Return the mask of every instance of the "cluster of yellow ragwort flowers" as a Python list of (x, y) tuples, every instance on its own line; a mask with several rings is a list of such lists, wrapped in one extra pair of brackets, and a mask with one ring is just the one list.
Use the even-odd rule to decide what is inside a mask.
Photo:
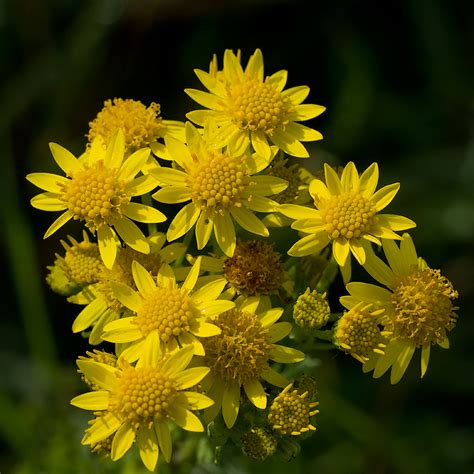
[[(116, 462), (136, 443), (141, 460), (150, 471), (155, 470), (160, 454), (166, 463), (172, 458), (172, 436), (180, 441), (183, 431), (206, 432), (214, 447), (232, 441), (254, 460), (289, 452), (295, 438), (305, 438), (315, 432), (319, 401), (311, 366), (304, 363), (305, 353), (322, 342), (351, 355), (378, 378), (391, 368), (391, 383), (399, 382), (417, 349), (421, 349), (421, 377), (426, 373), (432, 344), (449, 348), (448, 333), (455, 325), (457, 294), (449, 280), (419, 257), (408, 231), (417, 225), (407, 217), (384, 213), (400, 188), (399, 182), (378, 188), (379, 168), (376, 162), (360, 173), (353, 162), (336, 168), (312, 158), (307, 169), (298, 158), (308, 158), (315, 150), (306, 144), (322, 139), (321, 133), (301, 123), (319, 116), (326, 108), (305, 102), (310, 90), (306, 85), (286, 88), (287, 70), (265, 76), (262, 52), (257, 48), (243, 68), (240, 52), (225, 51), (221, 70), (215, 55), (208, 70), (194, 70), (204, 89), (186, 89), (186, 93), (203, 108), (189, 112), (185, 123), (161, 118), (160, 106), (129, 99), (110, 99), (91, 122), (84, 148), (77, 157), (61, 145), (50, 143), (51, 154), (64, 175), (36, 172), (26, 178), (43, 191), (31, 199), (33, 208), (61, 213), (45, 232), (46, 239), (73, 219), (83, 224), (82, 237), (61, 241), (64, 251), (48, 269), (47, 281), (52, 289), (80, 307), (72, 324), (72, 332), (85, 334), (94, 349), (76, 360), (80, 375), (91, 391), (73, 398), (72, 405), (94, 412), (81, 442), (92, 450)], [(346, 311), (332, 312), (328, 301), (331, 285), (340, 274), (348, 293), (339, 299)], [(354, 261), (381, 285), (351, 281), (351, 266)]]

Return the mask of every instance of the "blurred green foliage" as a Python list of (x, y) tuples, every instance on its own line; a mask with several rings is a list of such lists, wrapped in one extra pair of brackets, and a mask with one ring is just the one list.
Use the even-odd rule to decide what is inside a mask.
[(398, 2), (328, 2), (279, 0), (241, 1), (132, 0), (0, 1), (1, 142), (3, 146), (1, 182), (3, 266), (6, 270), (0, 336), (1, 385), (0, 400), (0, 471), (17, 474), (96, 473), (145, 473), (133, 454), (122, 463), (101, 462), (79, 444), (87, 419), (67, 402), (83, 389), (75, 372), (74, 358), (85, 350), (87, 344), (69, 331), (76, 310), (48, 290), (44, 283), (45, 268), (60, 248), (57, 240), (41, 241), (51, 218), (28, 207), (34, 189), (23, 180), (26, 172), (55, 171), (46, 143), (53, 140), (80, 153), (89, 121), (95, 116), (105, 99), (117, 96), (161, 103), (164, 118), (181, 119), (194, 106), (181, 89), (199, 85), (191, 69), (206, 68), (213, 52), (221, 58), (225, 48), (241, 49), (245, 59), (259, 46), (263, 51), (267, 73), (288, 68), (290, 85), (308, 84), (311, 88), (310, 102), (327, 105), (327, 112), (312, 123), (326, 138), (311, 147), (313, 172), (325, 161), (336, 164), (353, 160), (361, 170), (376, 159), (381, 165), (381, 183), (401, 181), (401, 190), (390, 211), (412, 217), (419, 225), (413, 233), (418, 249), (433, 267), (440, 267), (460, 291), (460, 317), (448, 351), (434, 350), (426, 378), (420, 381), (415, 362), (398, 386), (363, 375), (356, 361), (335, 352), (323, 353), (315, 372), (319, 382), (321, 403), (316, 434), (303, 442), (301, 455), (289, 464), (271, 460), (259, 463), (241, 457), (238, 452), (221, 453), (222, 465), (214, 466), (212, 449), (199, 435), (176, 441), (172, 466), (161, 465), (161, 473), (234, 473), (251, 472), (340, 474), (471, 472), (474, 464), (472, 348), (474, 295), (474, 143), (472, 139), (472, 54), (474, 9), (468, 3), (439, 0), (409, 0)]

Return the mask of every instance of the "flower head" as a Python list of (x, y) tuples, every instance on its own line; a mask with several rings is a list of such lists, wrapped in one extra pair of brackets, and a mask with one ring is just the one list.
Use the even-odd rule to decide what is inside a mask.
[(299, 295), (293, 309), (293, 316), (296, 323), (303, 328), (314, 329), (318, 329), (325, 325), (328, 322), (331, 311), (327, 300), (326, 293), (321, 294), (314, 290), (310, 291), (308, 287), (303, 294)]
[(272, 455), (276, 452), (278, 441), (268, 428), (258, 426), (254, 426), (247, 430), (240, 439), (243, 453), (250, 458), (261, 461)]
[(74, 406), (96, 412), (96, 419), (86, 431), (82, 443), (94, 446), (113, 435), (110, 454), (112, 461), (120, 459), (136, 440), (143, 464), (152, 472), (155, 468), (160, 450), (168, 463), (171, 456), (171, 437), (167, 421), (173, 421), (184, 430), (200, 432), (204, 430), (203, 425), (192, 411), (207, 408), (214, 402), (202, 394), (185, 390), (200, 382), (210, 369), (203, 367), (186, 368), (194, 355), (191, 347), (185, 348), (160, 358), (151, 338), (147, 341), (143, 356), (135, 367), (122, 360), (117, 367), (92, 360), (78, 360), (77, 364), (82, 373), (100, 389), (75, 397), (71, 402)]
[(255, 151), (269, 160), (271, 156), (269, 141), (288, 154), (298, 157), (309, 157), (308, 152), (301, 142), (321, 140), (322, 136), (319, 132), (295, 122), (312, 119), (325, 111), (324, 107), (312, 104), (302, 104), (309, 92), (309, 87), (301, 86), (283, 90), (287, 80), (287, 71), (281, 70), (264, 79), (264, 69), (262, 52), (258, 48), (250, 58), (244, 71), (239, 58), (230, 50), (225, 50), (222, 74), (210, 74), (196, 68), (195, 73), (209, 92), (186, 88), (185, 92), (195, 101), (210, 110), (199, 110), (188, 113), (187, 117), (199, 125), (204, 125), (208, 119), (214, 119), (220, 128), (220, 132), (216, 140), (221, 146), (228, 145), (232, 153), (243, 154), (251, 143)]
[(363, 173), (359, 175), (354, 163), (349, 162), (344, 169), (340, 179), (334, 169), (325, 163), (325, 183), (317, 178), (310, 183), (309, 191), (314, 201), (314, 208), (288, 204), (281, 205), (278, 211), (295, 220), (291, 228), (307, 234), (291, 247), (288, 253), (294, 256), (304, 256), (318, 253), (331, 242), (335, 260), (341, 268), (347, 282), (350, 278), (350, 257), (351, 253), (362, 266), (365, 262), (366, 256), (362, 240), (373, 242), (380, 245), (380, 238), (389, 239), (401, 239), (395, 232), (404, 230), (417, 226), (414, 222), (405, 217), (388, 214), (379, 214), (394, 198), (399, 189), (399, 183), (388, 185), (375, 192), (378, 180), (378, 167), (375, 162)]
[(153, 175), (159, 180), (162, 188), (153, 194), (153, 198), (163, 203), (178, 203), (192, 201), (180, 210), (170, 224), (167, 235), (168, 240), (172, 241), (187, 233), (195, 224), (198, 249), (202, 249), (208, 242), (213, 231), (219, 246), (226, 255), (232, 256), (236, 243), (234, 221), (250, 232), (265, 237), (269, 235), (268, 228), (255, 216), (254, 211), (269, 212), (275, 209), (276, 202), (265, 197), (286, 189), (287, 182), (279, 178), (267, 176), (254, 176), (269, 164), (266, 160), (256, 155), (252, 156), (232, 154), (229, 150), (215, 149), (208, 134), (210, 128), (204, 128), (204, 137), (188, 122), (186, 128), (187, 145), (171, 137), (165, 140), (169, 153), (182, 170), (162, 167), (153, 171)]
[(282, 363), (294, 363), (304, 359), (304, 354), (298, 350), (275, 343), (288, 335), (292, 328), (289, 322), (277, 322), (284, 310), (280, 308), (275, 308), (264, 311), (258, 311), (259, 298), (239, 299), (235, 308), (220, 314), (212, 321), (221, 330), (220, 334), (203, 340), (205, 352), (204, 364), (212, 370), (203, 382), (206, 393), (217, 403), (205, 416), (212, 421), (221, 409), (227, 428), (232, 428), (237, 418), (240, 404), (240, 394), (242, 386), (251, 404), (260, 409), (265, 409), (267, 402), (267, 395), (262, 385), (262, 381), (282, 387), (288, 384), (287, 380), (268, 365), (271, 360)]
[(123, 134), (120, 129), (110, 142), (106, 150), (102, 147), (100, 138), (96, 139), (82, 159), (77, 159), (67, 150), (56, 144), (50, 144), (51, 151), (56, 162), (66, 174), (66, 177), (45, 173), (31, 173), (26, 178), (35, 185), (46, 191), (30, 200), (33, 207), (47, 211), (65, 211), (46, 231), (44, 238), (49, 237), (71, 219), (82, 221), (91, 232), (97, 235), (100, 254), (107, 268), (113, 267), (117, 251), (116, 232), (126, 244), (139, 252), (147, 254), (151, 250), (143, 233), (133, 221), (152, 223), (163, 222), (167, 218), (155, 208), (131, 201), (132, 197), (141, 195), (156, 187), (155, 179), (148, 175), (135, 178), (149, 157), (149, 149), (140, 149), (124, 160), (125, 143)]
[(212, 282), (195, 290), (200, 268), (200, 259), (198, 259), (191, 269), (183, 285), (178, 285), (172, 269), (166, 263), (161, 266), (155, 279), (136, 260), (132, 265), (133, 278), (138, 292), (123, 283), (112, 282), (111, 286), (117, 299), (131, 311), (131, 316), (113, 321), (106, 325), (102, 336), (104, 340), (117, 343), (127, 343), (128, 346), (120, 356), (130, 361), (137, 360), (146, 346), (146, 341), (152, 337), (158, 353), (164, 353), (176, 349), (179, 345), (183, 346), (192, 345), (196, 355), (204, 355), (203, 345), (197, 338), (207, 338), (220, 333), (220, 329), (208, 319), (233, 307), (234, 302), (217, 299), (225, 286), (220, 282)]
[(383, 249), (389, 265), (385, 263), (368, 247), (367, 260), (364, 267), (374, 278), (388, 288), (383, 288), (375, 285), (357, 282), (349, 283), (346, 287), (350, 296), (341, 296), (341, 303), (351, 310), (363, 303), (372, 305), (385, 311), (381, 320), (385, 331), (391, 333), (383, 354), (379, 354), (364, 365), (364, 371), (374, 370), (374, 377), (381, 377), (391, 366), (391, 383), (397, 383), (405, 372), (417, 348), (421, 348), (421, 377), (425, 374), (428, 365), (431, 345), (436, 344), (444, 348), (449, 348), (447, 333), (454, 328), (457, 316), (455, 312), (457, 308), (452, 303), (459, 296), (447, 278), (441, 275), (440, 271), (429, 268), (424, 260), (418, 257), (412, 239), (408, 234), (404, 234), (399, 247), (393, 241), (382, 239)]
[(183, 130), (184, 125), (182, 122), (163, 120), (160, 116), (160, 105), (152, 102), (147, 108), (142, 102), (130, 99), (115, 98), (112, 100), (105, 100), (103, 108), (89, 124), (90, 129), (87, 137), (91, 143), (99, 136), (106, 145), (110, 142), (116, 131), (120, 129), (124, 132), (125, 146), (125, 150), (127, 155), (141, 148), (146, 147), (156, 143), (157, 139), (162, 138), (169, 134), (175, 135), (178, 131)]
[(292, 390), (292, 384), (286, 386), (282, 392), (274, 399), (269, 409), (268, 420), (274, 430), (283, 435), (287, 435), (298, 436), (305, 432), (317, 430), (311, 423), (311, 417), (320, 412), (313, 409), (320, 404), (317, 402), (311, 402), (307, 392), (301, 394), (296, 390)]
[(162, 233), (154, 233), (146, 239), (150, 247), (150, 253), (145, 255), (134, 250), (129, 247), (119, 247), (116, 259), (112, 268), (108, 269), (102, 263), (96, 276), (96, 282), (84, 287), (80, 292), (68, 298), (68, 301), (77, 304), (86, 305), (74, 321), (72, 327), (73, 332), (81, 332), (92, 326), (88, 341), (94, 345), (102, 342), (102, 334), (104, 326), (110, 322), (124, 316), (130, 316), (130, 310), (119, 301), (113, 292), (112, 283), (116, 282), (130, 286), (133, 290), (137, 288), (134, 282), (132, 271), (132, 262), (137, 261), (155, 278), (162, 263), (170, 263), (184, 254), (185, 246), (179, 243), (174, 243), (165, 246), (166, 236)]

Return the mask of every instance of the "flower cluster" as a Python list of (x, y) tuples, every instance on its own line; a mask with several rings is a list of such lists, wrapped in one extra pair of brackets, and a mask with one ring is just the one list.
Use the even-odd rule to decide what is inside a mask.
[[(360, 173), (353, 162), (337, 167), (314, 159), (315, 175), (296, 158), (308, 158), (315, 152), (310, 144), (323, 138), (319, 132), (299, 122), (311, 120), (326, 110), (323, 106), (306, 103), (309, 86), (286, 87), (287, 71), (282, 70), (265, 77), (262, 53), (258, 48), (243, 66), (240, 54), (226, 49), (221, 70), (215, 56), (208, 71), (194, 70), (205, 90), (187, 88), (185, 92), (203, 108), (187, 113), (187, 122), (162, 119), (160, 105), (119, 98), (107, 101), (90, 124), (83, 150), (76, 156), (58, 144), (50, 143), (51, 154), (64, 175), (36, 172), (26, 178), (43, 191), (31, 199), (33, 208), (61, 213), (43, 235), (47, 238), (74, 219), (85, 227), (80, 239), (68, 235), (47, 274), (49, 287), (81, 307), (72, 323), (72, 332), (86, 335), (91, 345), (100, 347), (78, 357), (77, 368), (90, 391), (72, 398), (72, 405), (94, 412), (81, 443), (116, 462), (135, 444), (145, 467), (153, 472), (160, 458), (169, 463), (172, 456), (172, 430), (202, 432), (217, 447), (232, 441), (256, 461), (278, 454), (288, 460), (297, 453), (297, 441), (316, 432), (319, 398), (312, 370), (316, 364), (305, 364), (303, 360), (323, 346), (350, 354), (377, 378), (391, 369), (391, 383), (397, 383), (404, 375), (416, 349), (421, 349), (421, 377), (426, 373), (432, 344), (449, 348), (448, 333), (455, 327), (457, 294), (449, 280), (419, 257), (409, 233), (416, 224), (409, 218), (384, 212), (401, 188), (398, 182), (378, 188), (379, 168), (376, 162)], [(340, 275), (348, 294), (340, 296), (340, 312), (333, 312), (333, 283)], [(380, 284), (351, 281), (354, 261)]]

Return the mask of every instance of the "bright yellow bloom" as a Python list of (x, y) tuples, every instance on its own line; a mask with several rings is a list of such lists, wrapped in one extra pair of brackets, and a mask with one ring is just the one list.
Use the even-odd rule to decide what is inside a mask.
[(315, 431), (316, 427), (311, 424), (311, 417), (320, 412), (314, 409), (320, 402), (311, 402), (307, 392), (299, 393), (298, 390), (291, 390), (294, 385), (291, 384), (286, 386), (282, 392), (274, 399), (270, 407), (268, 415), (268, 420), (274, 430), (280, 434), (285, 435), (299, 436), (303, 433), (310, 431)]
[(99, 443), (113, 435), (110, 454), (112, 461), (120, 459), (136, 441), (142, 461), (148, 470), (153, 471), (157, 463), (160, 450), (167, 463), (171, 458), (172, 443), (168, 422), (172, 421), (185, 430), (197, 432), (204, 432), (203, 424), (192, 411), (206, 408), (212, 405), (213, 401), (203, 394), (185, 390), (200, 382), (209, 371), (207, 367), (194, 367), (186, 370), (193, 356), (192, 347), (179, 350), (162, 358), (155, 349), (153, 339), (157, 339), (157, 333), (147, 341), (143, 356), (134, 367), (122, 360), (118, 368), (92, 360), (78, 360), (77, 364), (82, 373), (101, 389), (80, 395), (71, 400), (71, 404), (80, 408), (97, 412), (95, 420), (85, 432), (82, 444), (94, 447)]
[(346, 287), (350, 295), (341, 297), (341, 303), (347, 308), (352, 309), (362, 302), (386, 310), (381, 320), (385, 330), (391, 332), (384, 354), (380, 354), (366, 362), (363, 367), (364, 373), (373, 370), (375, 379), (381, 376), (391, 367), (391, 384), (397, 383), (405, 372), (416, 349), (421, 347), (421, 377), (425, 375), (428, 365), (431, 345), (436, 344), (443, 348), (449, 348), (449, 342), (446, 333), (454, 328), (457, 316), (452, 301), (459, 296), (447, 278), (441, 275), (439, 271), (429, 268), (424, 260), (418, 257), (412, 239), (408, 234), (404, 234), (399, 247), (392, 241), (383, 239), (383, 249), (389, 265), (385, 263), (368, 248), (367, 259), (364, 268), (377, 280), (389, 289), (370, 284), (355, 282), (349, 283)]
[(87, 137), (91, 143), (99, 136), (107, 146), (117, 130), (121, 129), (124, 134), (126, 155), (127, 155), (141, 148), (151, 146), (160, 148), (160, 144), (156, 141), (168, 135), (172, 135), (181, 138), (184, 134), (184, 123), (179, 121), (163, 120), (160, 116), (160, 104), (152, 103), (147, 107), (139, 101), (128, 99), (114, 98), (113, 101), (109, 99), (104, 102), (104, 107), (89, 124), (90, 129)]
[(111, 286), (117, 299), (132, 312), (132, 316), (119, 319), (106, 325), (102, 336), (104, 340), (116, 343), (127, 343), (128, 347), (121, 353), (121, 357), (131, 362), (140, 357), (150, 338), (154, 341), (155, 349), (159, 354), (175, 350), (179, 346), (193, 345), (195, 355), (204, 355), (203, 345), (197, 338), (207, 338), (220, 334), (220, 330), (215, 324), (209, 323), (208, 319), (235, 306), (233, 302), (218, 299), (224, 287), (223, 282), (211, 282), (194, 291), (200, 269), (200, 259), (198, 258), (182, 285), (177, 285), (174, 272), (168, 264), (161, 265), (155, 280), (138, 262), (133, 262), (132, 269), (135, 284), (139, 292), (134, 291), (130, 286), (117, 282), (112, 282)]
[(251, 144), (257, 153), (269, 160), (271, 156), (269, 141), (288, 154), (304, 158), (310, 156), (302, 143), (323, 139), (319, 132), (295, 122), (312, 119), (324, 111), (325, 107), (312, 104), (302, 104), (311, 90), (306, 86), (293, 87), (284, 91), (287, 79), (287, 71), (281, 70), (264, 79), (264, 69), (262, 52), (257, 48), (255, 52), (250, 58), (244, 71), (237, 56), (230, 50), (225, 50), (223, 70), (221, 74), (210, 74), (199, 69), (195, 70), (196, 75), (209, 92), (186, 88), (186, 93), (199, 104), (211, 110), (198, 110), (188, 113), (187, 117), (198, 125), (203, 125), (210, 119), (215, 120), (221, 131), (215, 141), (221, 146), (228, 145), (232, 154), (243, 154)]
[(208, 242), (213, 231), (219, 246), (226, 255), (232, 256), (236, 243), (234, 220), (247, 231), (265, 237), (269, 235), (268, 230), (254, 212), (271, 212), (278, 204), (265, 196), (276, 194), (287, 187), (287, 182), (279, 178), (268, 176), (254, 176), (268, 165), (268, 161), (258, 156), (235, 155), (226, 150), (217, 149), (212, 145), (209, 128), (204, 128), (204, 137), (188, 122), (186, 126), (187, 145), (171, 137), (165, 140), (169, 153), (182, 170), (162, 167), (151, 171), (163, 187), (154, 194), (153, 198), (164, 203), (181, 203), (191, 200), (189, 204), (185, 205), (177, 214), (169, 226), (167, 237), (171, 242), (185, 234), (196, 224), (195, 231), (198, 249), (202, 249)]
[(56, 162), (65, 173), (67, 177), (46, 173), (33, 173), (28, 175), (27, 179), (45, 192), (34, 197), (31, 201), (32, 206), (38, 209), (48, 211), (65, 211), (46, 231), (44, 238), (49, 237), (71, 219), (83, 221), (92, 233), (96, 233), (101, 257), (108, 268), (112, 268), (117, 252), (117, 241), (115, 231), (127, 245), (139, 252), (147, 254), (151, 250), (141, 230), (132, 220), (147, 223), (156, 223), (165, 221), (167, 217), (158, 210), (140, 203), (131, 202), (131, 197), (143, 195), (156, 187), (156, 181), (150, 176), (135, 177), (147, 161), (150, 152), (148, 148), (139, 150), (124, 160), (125, 143), (123, 134), (119, 129), (105, 151), (102, 146), (100, 139), (96, 139), (88, 152), (79, 160), (63, 147), (54, 143), (50, 144), (51, 151)]
[(346, 281), (350, 280), (350, 253), (363, 266), (367, 257), (361, 239), (381, 245), (379, 238), (392, 239), (401, 239), (395, 232), (409, 229), (417, 225), (411, 220), (402, 216), (387, 214), (379, 214), (394, 198), (400, 187), (399, 182), (384, 187), (375, 192), (378, 181), (378, 167), (375, 162), (359, 176), (354, 163), (350, 162), (345, 166), (340, 179), (332, 167), (325, 163), (325, 183), (317, 178), (310, 183), (309, 191), (314, 201), (312, 208), (288, 204), (281, 205), (278, 211), (295, 220), (291, 227), (307, 235), (296, 242), (288, 251), (289, 255), (300, 257), (317, 253), (331, 243), (334, 257), (343, 272)]
[(259, 297), (237, 300), (236, 308), (218, 315), (213, 322), (221, 330), (220, 334), (203, 340), (205, 351), (204, 364), (212, 370), (203, 382), (204, 391), (215, 401), (215, 405), (204, 414), (205, 418), (212, 421), (221, 410), (226, 426), (231, 429), (237, 418), (240, 404), (241, 388), (242, 386), (247, 397), (254, 406), (260, 409), (265, 409), (267, 402), (267, 394), (262, 385), (262, 380), (279, 387), (285, 387), (289, 381), (269, 366), (271, 360), (280, 363), (294, 363), (304, 360), (304, 354), (298, 350), (275, 343), (287, 336), (291, 331), (292, 327), (290, 322), (276, 322), (283, 314), (283, 308), (275, 308), (264, 311), (258, 311)]
[(103, 341), (102, 334), (105, 325), (121, 317), (130, 316), (130, 310), (121, 303), (115, 296), (111, 286), (112, 282), (122, 283), (136, 289), (132, 272), (132, 262), (135, 260), (142, 265), (155, 278), (162, 263), (170, 263), (184, 255), (186, 248), (182, 243), (174, 243), (164, 246), (167, 237), (162, 233), (154, 233), (147, 238), (150, 248), (150, 252), (147, 256), (127, 247), (119, 247), (117, 257), (111, 270), (102, 264), (100, 270), (95, 276), (96, 282), (87, 286), (77, 294), (68, 298), (69, 302), (86, 306), (73, 321), (72, 329), (75, 333), (84, 331), (90, 327), (92, 327), (89, 337), (89, 343), (95, 345)]

